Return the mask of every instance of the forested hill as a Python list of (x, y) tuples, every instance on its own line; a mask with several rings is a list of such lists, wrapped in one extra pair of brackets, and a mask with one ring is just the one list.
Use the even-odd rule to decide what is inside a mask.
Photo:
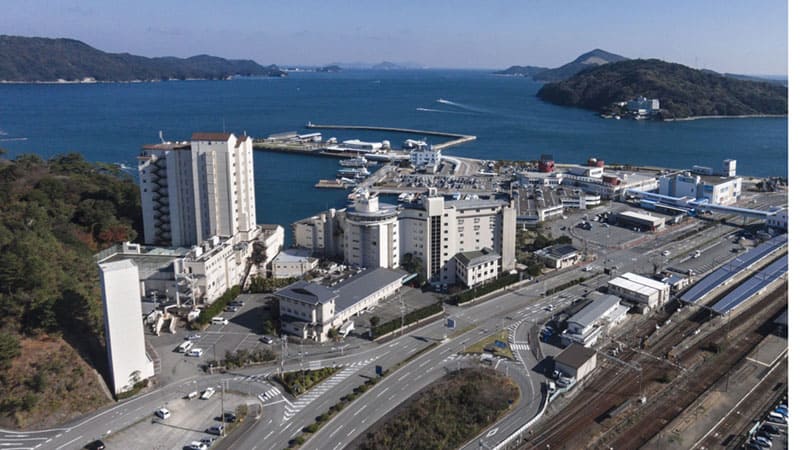
[(106, 53), (77, 40), (1, 35), (0, 40), (0, 81), (27, 82), (44, 82), (93, 80), (100, 81), (143, 81), (177, 79), (222, 79), (233, 76), (286, 76), (276, 65), (264, 67), (251, 60), (232, 60), (206, 55), (200, 55), (187, 58), (167, 57), (151, 58), (123, 53)]
[(559, 105), (580, 107), (602, 112), (607, 110), (615, 102), (625, 101), (639, 96), (660, 99), (661, 118), (681, 118), (697, 116), (774, 115), (788, 114), (787, 87), (776, 84), (741, 80), (654, 59), (622, 61), (603, 65), (579, 73), (566, 80), (544, 85), (536, 95), (544, 100)]
[(0, 378), (0, 428), (53, 425), (90, 411), (110, 401), (93, 369), (105, 375), (108, 371), (104, 342), (103, 317), (98, 270), (92, 254), (115, 243), (135, 238), (141, 229), (140, 201), (137, 185), (115, 167), (88, 163), (75, 153), (45, 161), (34, 155), (22, 155), (13, 160), (0, 159)]

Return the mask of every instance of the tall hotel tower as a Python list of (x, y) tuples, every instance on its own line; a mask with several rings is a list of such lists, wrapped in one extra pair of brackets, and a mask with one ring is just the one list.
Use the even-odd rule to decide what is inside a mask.
[(139, 160), (139, 172), (144, 228), (144, 239), (146, 244), (178, 247), (190, 247), (214, 236), (225, 237), (235, 237), (236, 242), (251, 240), (257, 235), (254, 186), (252, 138), (225, 133), (194, 133), (190, 142), (167, 142), (143, 147)]

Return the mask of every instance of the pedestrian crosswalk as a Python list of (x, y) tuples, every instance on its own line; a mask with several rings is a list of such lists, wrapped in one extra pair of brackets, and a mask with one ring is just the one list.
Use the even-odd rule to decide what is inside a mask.
[(516, 352), (517, 351), (523, 351), (531, 349), (527, 343), (511, 343), (510, 346), (511, 350)]
[(477, 359), (481, 356), (477, 354), (459, 354), (455, 353), (446, 357), (444, 360), (445, 363), (453, 361), (461, 361), (471, 359)]
[(271, 374), (270, 372), (266, 372), (261, 374), (247, 375), (242, 375), (234, 377), (233, 380), (240, 382), (246, 381), (249, 382), (253, 382), (268, 383), (268, 380)]
[(280, 396), (281, 396), (281, 392), (278, 388), (274, 387), (271, 387), (270, 389), (258, 395), (259, 400), (263, 403), (267, 403), (270, 399)]

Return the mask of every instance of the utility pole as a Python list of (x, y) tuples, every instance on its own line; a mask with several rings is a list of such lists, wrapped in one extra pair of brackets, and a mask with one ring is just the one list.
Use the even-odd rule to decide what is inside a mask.
[(401, 337), (404, 333), (404, 324), (405, 326), (404, 319), (406, 306), (405, 305), (402, 292), (400, 292), (401, 313)]
[(224, 401), (225, 383), (224, 379), (221, 383), (220, 407), (220, 416), (222, 424), (222, 427), (220, 436), (223, 437), (225, 436), (225, 430), (226, 424), (224, 412)]

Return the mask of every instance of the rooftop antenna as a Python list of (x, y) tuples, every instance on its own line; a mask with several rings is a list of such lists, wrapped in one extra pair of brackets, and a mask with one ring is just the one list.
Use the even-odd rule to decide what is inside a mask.
[(163, 137), (163, 130), (159, 130), (159, 132), (158, 134), (162, 144), (165, 144), (166, 142)]

